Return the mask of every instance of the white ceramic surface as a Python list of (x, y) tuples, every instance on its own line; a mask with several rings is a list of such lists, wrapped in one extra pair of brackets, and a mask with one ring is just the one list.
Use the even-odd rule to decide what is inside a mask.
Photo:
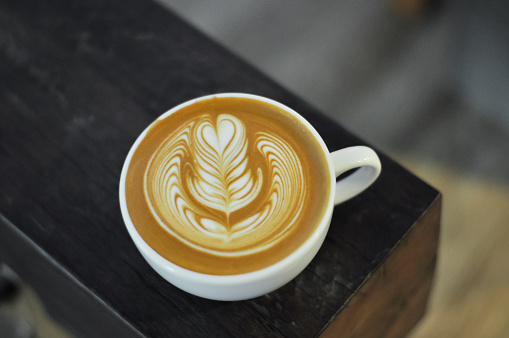
[[(261, 270), (243, 274), (233, 275), (211, 275), (199, 273), (185, 269), (172, 263), (161, 256), (148, 245), (137, 232), (131, 220), (127, 209), (125, 197), (125, 179), (128, 167), (135, 150), (147, 132), (148, 128), (141, 134), (132, 147), (126, 158), (121, 174), (119, 194), (122, 215), (128, 231), (136, 246), (143, 256), (153, 269), (169, 282), (181, 289), (195, 295), (210, 299), (228, 301), (253, 298), (275, 290), (287, 283), (298, 275), (311, 261), (321, 246), (327, 233), (330, 223), (334, 206), (357, 195), (372, 184), (378, 176), (381, 170), (381, 165), (378, 157), (372, 149), (362, 146), (346, 148), (330, 153), (322, 139), (316, 131), (306, 120), (293, 110), (273, 100), (255, 95), (238, 93), (224, 93), (222, 94), (210, 95), (194, 99), (175, 107), (159, 117), (160, 120), (189, 104), (214, 97), (238, 97), (254, 99), (269, 103), (282, 109), (293, 115), (305, 125), (318, 141), (327, 159), (331, 178), (330, 194), (325, 214), (315, 231), (296, 251), (277, 263)], [(336, 182), (335, 178), (345, 172), (356, 168), (360, 168), (350, 175)]]

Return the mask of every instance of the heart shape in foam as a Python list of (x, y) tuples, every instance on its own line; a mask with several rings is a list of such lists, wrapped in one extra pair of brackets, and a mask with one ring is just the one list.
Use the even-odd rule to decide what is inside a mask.
[(215, 128), (211, 125), (207, 125), (203, 127), (203, 137), (206, 143), (213, 149), (217, 152), (220, 157), (224, 156), (226, 147), (231, 144), (235, 137), (235, 126), (229, 119), (225, 119), (223, 116), (219, 116), (217, 123), (217, 128)]

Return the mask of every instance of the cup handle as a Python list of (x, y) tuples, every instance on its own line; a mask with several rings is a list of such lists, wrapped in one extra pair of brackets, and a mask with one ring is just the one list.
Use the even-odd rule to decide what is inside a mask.
[(374, 182), (381, 172), (381, 163), (376, 153), (371, 148), (364, 146), (356, 146), (333, 151), (330, 155), (334, 168), (336, 177), (352, 169), (359, 168), (348, 176), (336, 182), (336, 187), (334, 204), (336, 205), (345, 201), (355, 196), (370, 186)]

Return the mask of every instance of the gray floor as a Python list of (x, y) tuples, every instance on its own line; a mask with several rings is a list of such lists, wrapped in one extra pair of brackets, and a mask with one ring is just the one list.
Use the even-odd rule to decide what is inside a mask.
[[(319, 1), (218, 0), (214, 1), (157, 0), (230, 49), (367, 141), (394, 157), (443, 192), (445, 201), (439, 266), (429, 314), (412, 337), (505, 337), (508, 331), (509, 315), (509, 293), (509, 265), (499, 258), (508, 256), (509, 155), (509, 6), (500, 1), (448, 1), (436, 14), (405, 20), (392, 5), (398, 1), (355, 0)], [(0, 334), (7, 332), (23, 337), (64, 337), (68, 335), (46, 318), (33, 292), (24, 286), (17, 298), (0, 302)]]

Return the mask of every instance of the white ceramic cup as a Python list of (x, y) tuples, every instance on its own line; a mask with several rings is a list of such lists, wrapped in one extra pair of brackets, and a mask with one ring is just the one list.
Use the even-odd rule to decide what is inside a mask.
[[(276, 101), (255, 95), (238, 93), (224, 93), (196, 98), (175, 107), (158, 118), (162, 119), (188, 105), (214, 97), (239, 97), (259, 100), (281, 108), (301, 121), (318, 142), (322, 151), (327, 159), (331, 181), (330, 192), (325, 213), (313, 234), (295, 251), (277, 263), (257, 271), (234, 275), (213, 275), (194, 272), (181, 267), (169, 261), (161, 256), (147, 244), (139, 234), (133, 224), (126, 206), (125, 185), (126, 174), (135, 150), (147, 132), (148, 128), (143, 132), (135, 142), (127, 156), (122, 170), (119, 191), (121, 212), (129, 234), (142, 255), (152, 268), (170, 283), (185, 291), (195, 295), (210, 299), (228, 301), (253, 298), (275, 290), (292, 280), (309, 264), (320, 248), (328, 231), (332, 216), (334, 206), (355, 196), (370, 186), (377, 178), (381, 170), (381, 165), (377, 154), (370, 148), (363, 146), (358, 146), (341, 149), (330, 153), (317, 131), (301, 116), (295, 111)], [(350, 175), (336, 182), (336, 177), (349, 170), (359, 168)]]

